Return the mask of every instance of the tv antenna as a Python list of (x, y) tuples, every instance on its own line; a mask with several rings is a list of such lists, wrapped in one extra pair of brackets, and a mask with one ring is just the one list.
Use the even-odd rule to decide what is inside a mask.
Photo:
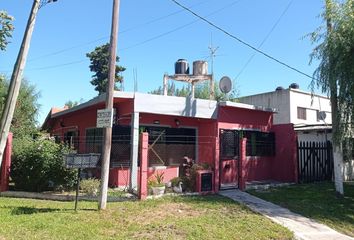
[(209, 89), (210, 87), (210, 94), (211, 98), (215, 98), (214, 87), (214, 71), (213, 73), (214, 65), (214, 58), (216, 57), (216, 53), (219, 48), (219, 46), (215, 47), (213, 46), (212, 33), (211, 34), (211, 42), (209, 46), (208, 46), (210, 54), (211, 66), (211, 72), (212, 80), (211, 78)]
[(214, 62), (214, 58), (217, 56), (216, 53), (219, 48), (219, 46), (215, 47), (213, 46), (212, 33), (211, 35), (211, 42), (209, 46), (208, 47), (210, 54), (210, 56), (209, 56), (211, 60), (211, 74), (213, 74), (213, 68)]

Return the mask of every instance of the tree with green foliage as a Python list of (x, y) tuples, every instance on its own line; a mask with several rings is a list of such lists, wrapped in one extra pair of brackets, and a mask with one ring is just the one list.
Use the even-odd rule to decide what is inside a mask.
[[(237, 89), (235, 87), (230, 93), (226, 94), (221, 92), (219, 88), (219, 83), (215, 81), (214, 88), (215, 98), (213, 98), (217, 101), (224, 101), (228, 100), (233, 101), (237, 98), (239, 94)], [(169, 96), (175, 96), (186, 97), (190, 95), (191, 91), (190, 87), (186, 87), (184, 86), (180, 89), (176, 87), (174, 83), (173, 82), (168, 84), (168, 91), (167, 91)], [(197, 84), (195, 87), (195, 98), (205, 99), (209, 99), (209, 83), (200, 83), (202, 84)], [(152, 94), (162, 95), (163, 93), (163, 89), (161, 86), (155, 90), (148, 92)]]
[(317, 45), (314, 49), (311, 55), (311, 61), (316, 60), (320, 61), (319, 65), (313, 74), (312, 89), (316, 86), (321, 88), (322, 92), (329, 94), (330, 96), (332, 111), (332, 129), (333, 141), (334, 163), (335, 183), (336, 189), (339, 194), (343, 194), (343, 142), (350, 138), (353, 138), (354, 114), (354, 0), (339, 1), (337, 0), (326, 0), (326, 9), (322, 16), (326, 25), (319, 28), (310, 35), (312, 42)]
[[(91, 84), (95, 86), (95, 90), (98, 91), (99, 95), (106, 92), (107, 85), (108, 79), (109, 53), (109, 49), (110, 45), (109, 43), (96, 47), (94, 51), (86, 54), (86, 55), (90, 60), (90, 65), (89, 67), (91, 72), (95, 72), (92, 76)], [(119, 90), (116, 83), (122, 83), (123, 79), (120, 73), (126, 70), (124, 67), (116, 65), (115, 73), (115, 90)], [(119, 58), (117, 55), (116, 62), (119, 62)]]
[[(11, 125), (11, 131), (14, 135), (14, 141), (25, 136), (29, 136), (36, 132), (37, 124), (37, 119), (39, 108), (38, 99), (40, 95), (37, 91), (34, 85), (31, 85), (28, 81), (24, 80), (20, 88), (19, 96), (17, 101), (13, 119)], [(4, 111), (3, 110), (8, 92), (9, 80), (5, 77), (0, 75), (0, 112)]]
[(6, 50), (7, 44), (8, 46), (9, 41), (8, 39), (12, 37), (12, 33), (14, 29), (13, 25), (12, 23), (14, 19), (12, 16), (8, 15), (8, 13), (4, 11), (0, 11), (0, 50)]
[[(190, 88), (188, 87), (183, 86), (181, 89), (177, 88), (176, 87), (174, 83), (173, 82), (168, 84), (167, 95), (172, 96), (176, 96), (185, 97), (189, 95), (190, 93)], [(162, 95), (163, 93), (163, 89), (161, 86), (156, 89), (149, 92), (151, 94)]]
[(65, 103), (65, 107), (66, 105), (69, 109), (70, 108), (74, 107), (84, 102), (84, 99), (82, 98), (81, 97), (79, 101), (75, 101), (69, 100), (66, 102)]

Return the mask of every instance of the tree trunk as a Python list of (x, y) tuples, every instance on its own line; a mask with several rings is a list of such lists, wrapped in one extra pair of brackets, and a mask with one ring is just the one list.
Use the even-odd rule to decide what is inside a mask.
[[(330, 98), (331, 106), (332, 128), (333, 155), (334, 167), (334, 175), (335, 187), (337, 194), (344, 195), (343, 184), (343, 154), (342, 150), (341, 137), (339, 137), (339, 125), (341, 116), (338, 115), (338, 90), (337, 81), (333, 74), (334, 70), (333, 65), (333, 60), (330, 56), (328, 60), (329, 62), (329, 76)], [(331, 16), (331, 0), (325, 0), (326, 6), (327, 31), (328, 36), (332, 32)]]

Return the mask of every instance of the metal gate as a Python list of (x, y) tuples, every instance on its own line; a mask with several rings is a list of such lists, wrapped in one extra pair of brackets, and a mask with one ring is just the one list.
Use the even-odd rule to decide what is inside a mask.
[(328, 142), (298, 142), (298, 179), (300, 183), (306, 183), (320, 181), (325, 181), (332, 180), (333, 172), (333, 157), (332, 146), (331, 142), (327, 141)]

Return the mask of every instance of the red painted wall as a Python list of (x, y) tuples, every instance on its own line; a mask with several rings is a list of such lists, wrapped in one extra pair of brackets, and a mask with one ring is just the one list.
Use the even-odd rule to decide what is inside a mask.
[(215, 141), (217, 129), (217, 126), (216, 121), (209, 120), (209, 121), (205, 120), (200, 122), (198, 132), (198, 162), (201, 163), (206, 163), (210, 164), (212, 168), (215, 168)]
[[(205, 162), (210, 164), (214, 170), (215, 182), (215, 190), (218, 191), (220, 176), (221, 173), (224, 183), (237, 181), (238, 175), (238, 168), (237, 160), (227, 159), (220, 164), (219, 155), (219, 133), (220, 129), (254, 129), (267, 132), (274, 131), (276, 135), (276, 155), (274, 158), (266, 157), (248, 157), (244, 160), (245, 176), (246, 181), (261, 180), (268, 180), (272, 179), (280, 181), (295, 182), (297, 178), (296, 143), (296, 136), (291, 125), (282, 125), (272, 126), (273, 117), (271, 112), (229, 107), (219, 107), (218, 120), (208, 119), (202, 119), (152, 114), (140, 113), (140, 125), (153, 125), (155, 120), (159, 121), (161, 126), (180, 127), (192, 127), (197, 129), (198, 139), (198, 151), (195, 159), (197, 163), (201, 163)], [(91, 128), (96, 126), (96, 115), (97, 109), (104, 108), (104, 104), (103, 103), (71, 113), (64, 115), (52, 120), (52, 133), (59, 133), (64, 136), (65, 131), (75, 129), (79, 130), (81, 144), (80, 145), (80, 150), (84, 150), (85, 134), (87, 128)], [(133, 111), (133, 99), (115, 99), (114, 106), (117, 110), (118, 123), (122, 125), (129, 125), (131, 121), (131, 114)], [(124, 186), (129, 184), (129, 170), (125, 168), (116, 168), (110, 170), (109, 185), (120, 186)], [(164, 169), (166, 182), (174, 177), (178, 176), (178, 167), (168, 167)], [(148, 176), (154, 175), (154, 168), (148, 168)], [(176, 125), (176, 118), (180, 122), (179, 126)], [(66, 128), (61, 127), (62, 123)]]
[[(117, 187), (118, 186), (129, 186), (130, 169), (126, 168), (112, 168), (114, 169), (110, 169), (109, 178), (109, 185)], [(147, 174), (148, 178), (153, 177), (153, 176), (156, 172), (160, 173), (164, 172), (164, 182), (166, 183), (170, 181), (173, 178), (177, 177), (179, 172), (179, 168), (177, 167), (170, 166), (166, 167), (149, 167), (148, 170)], [(140, 182), (140, 169), (138, 166), (138, 182)], [(96, 176), (99, 177), (99, 174)]]
[(297, 153), (297, 136), (293, 128), (293, 124), (281, 124), (279, 125), (274, 125), (271, 130), (275, 132), (276, 146), (276, 155), (273, 161), (272, 168), (272, 173), (273, 179), (283, 182), (297, 182), (298, 178)]
[(246, 173), (245, 178), (246, 178), (246, 182), (254, 181), (269, 180), (273, 179), (272, 173), (272, 169), (273, 157), (246, 157), (245, 161), (244, 162), (244, 168), (246, 169)]
[(255, 110), (243, 109), (242, 108), (220, 107), (218, 114), (218, 125), (219, 129), (235, 129), (239, 128), (250, 129), (258, 129), (262, 131), (269, 131), (272, 125), (273, 118), (272, 116), (273, 112), (268, 112)]
[[(221, 107), (218, 112), (217, 137), (221, 129), (253, 129), (268, 132), (271, 130), (273, 118), (272, 112), (268, 112), (230, 107)], [(246, 157), (243, 161), (243, 166), (244, 178), (247, 182), (251, 181), (266, 180), (272, 179), (272, 158), (266, 157)], [(225, 184), (230, 183), (237, 183), (239, 176), (239, 159), (221, 159), (223, 160), (216, 159), (215, 161), (220, 163), (220, 181)]]
[(12, 146), (13, 134), (10, 132), (9, 132), (6, 144), (4, 151), (1, 167), (0, 178), (0, 192), (5, 191), (7, 191), (9, 186), (9, 181), (11, 162), (12, 150)]

